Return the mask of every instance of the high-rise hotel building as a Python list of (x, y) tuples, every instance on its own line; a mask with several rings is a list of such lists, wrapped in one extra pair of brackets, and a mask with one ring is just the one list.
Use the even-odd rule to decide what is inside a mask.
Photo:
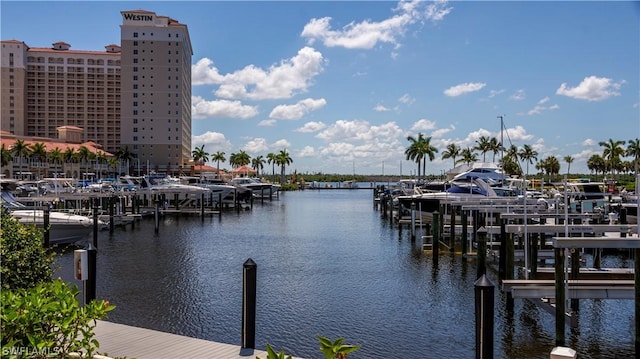
[(192, 50), (187, 26), (169, 17), (142, 10), (122, 11), (121, 45), (107, 45), (104, 51), (72, 50), (70, 45), (64, 42), (55, 42), (51, 48), (35, 48), (16, 40), (3, 40), (1, 51), (1, 129), (18, 136), (57, 137), (57, 127), (72, 126), (83, 128), (82, 142), (92, 141), (102, 146), (105, 151), (115, 153), (126, 145), (142, 168), (173, 173), (189, 162), (191, 155), (191, 66)]

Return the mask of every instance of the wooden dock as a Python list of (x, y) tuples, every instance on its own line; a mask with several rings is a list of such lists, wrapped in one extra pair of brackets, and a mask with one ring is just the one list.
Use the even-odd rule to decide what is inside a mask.
[[(110, 357), (123, 357), (141, 359), (161, 359), (188, 358), (195, 359), (199, 358), (206, 359), (242, 359), (259, 357), (263, 359), (267, 359), (267, 352), (262, 350), (243, 349), (238, 345), (226, 344), (153, 330), (98, 320), (95, 330), (95, 338), (100, 343), (99, 352)], [(273, 350), (280, 351), (279, 347)]]

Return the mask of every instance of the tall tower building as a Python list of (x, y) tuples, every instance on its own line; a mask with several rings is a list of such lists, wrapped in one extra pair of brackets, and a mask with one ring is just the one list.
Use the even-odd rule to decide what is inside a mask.
[(121, 146), (127, 146), (134, 155), (139, 166), (162, 172), (174, 172), (187, 164), (191, 156), (191, 61), (193, 53), (187, 26), (169, 17), (157, 15), (153, 12), (143, 10), (121, 11), (123, 21), (121, 28)]

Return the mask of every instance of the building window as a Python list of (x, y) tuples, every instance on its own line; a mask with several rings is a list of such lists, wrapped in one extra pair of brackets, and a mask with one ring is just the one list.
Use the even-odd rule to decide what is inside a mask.
[(138, 46), (138, 41), (133, 41), (133, 46)]
[(133, 141), (138, 141), (138, 136), (133, 136)]
[(133, 104), (134, 107), (137, 107), (138, 106), (138, 102), (136, 101), (134, 101)]
[(138, 58), (134, 58), (133, 61), (133, 63), (138, 63)]
[(134, 38), (137, 38), (138, 37), (138, 33), (136, 32), (134, 32), (133, 35)]
[(138, 76), (136, 75), (134, 75), (133, 78), (134, 81), (137, 81), (138, 80)]
[[(138, 115), (138, 110), (133, 110), (133, 115)], [(137, 119), (135, 119), (133, 120), (137, 122)]]
[(136, 92), (137, 93), (133, 93), (133, 98), (137, 98), (138, 97), (138, 93)]
[(138, 89), (138, 84), (133, 84), (133, 89)]
[(138, 67), (133, 67), (133, 72), (138, 72)]
[(137, 55), (138, 54), (138, 50), (136, 49), (134, 49), (133, 52), (134, 55)]

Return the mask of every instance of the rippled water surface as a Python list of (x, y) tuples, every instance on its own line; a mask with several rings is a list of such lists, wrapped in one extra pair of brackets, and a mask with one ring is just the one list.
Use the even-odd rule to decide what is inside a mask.
[[(134, 227), (118, 228), (110, 235), (107, 230), (99, 233), (97, 296), (118, 306), (107, 319), (114, 322), (240, 345), (243, 264), (249, 257), (257, 263), (258, 277), (256, 346), (263, 349), (267, 343), (298, 357), (321, 358), (316, 335), (336, 338), (344, 335), (346, 343), (361, 344), (362, 348), (349, 358), (473, 358), (475, 354), (474, 304), (475, 261), (464, 262), (459, 255), (441, 254), (436, 267), (430, 254), (423, 253), (418, 245), (411, 243), (407, 228), (401, 234), (373, 208), (372, 193), (368, 190), (309, 190), (283, 193), (278, 200), (255, 203), (252, 210), (239, 213), (233, 211), (207, 218), (173, 216), (161, 218), (159, 232), (155, 234), (153, 218), (145, 219)], [(567, 345), (577, 350), (581, 358), (625, 358), (634, 356), (634, 301), (614, 300), (583, 300), (580, 307), (579, 328), (573, 331), (567, 330)], [(494, 351), (496, 358), (548, 358), (556, 340), (554, 316), (526, 301), (516, 300), (513, 315), (504, 310), (504, 298), (496, 286)], [(77, 284), (72, 275), (72, 251), (66, 251), (58, 261), (61, 277)], [(606, 259), (617, 266), (628, 265), (624, 258), (615, 257)], [(497, 284), (496, 274), (490, 268), (488, 277)]]

